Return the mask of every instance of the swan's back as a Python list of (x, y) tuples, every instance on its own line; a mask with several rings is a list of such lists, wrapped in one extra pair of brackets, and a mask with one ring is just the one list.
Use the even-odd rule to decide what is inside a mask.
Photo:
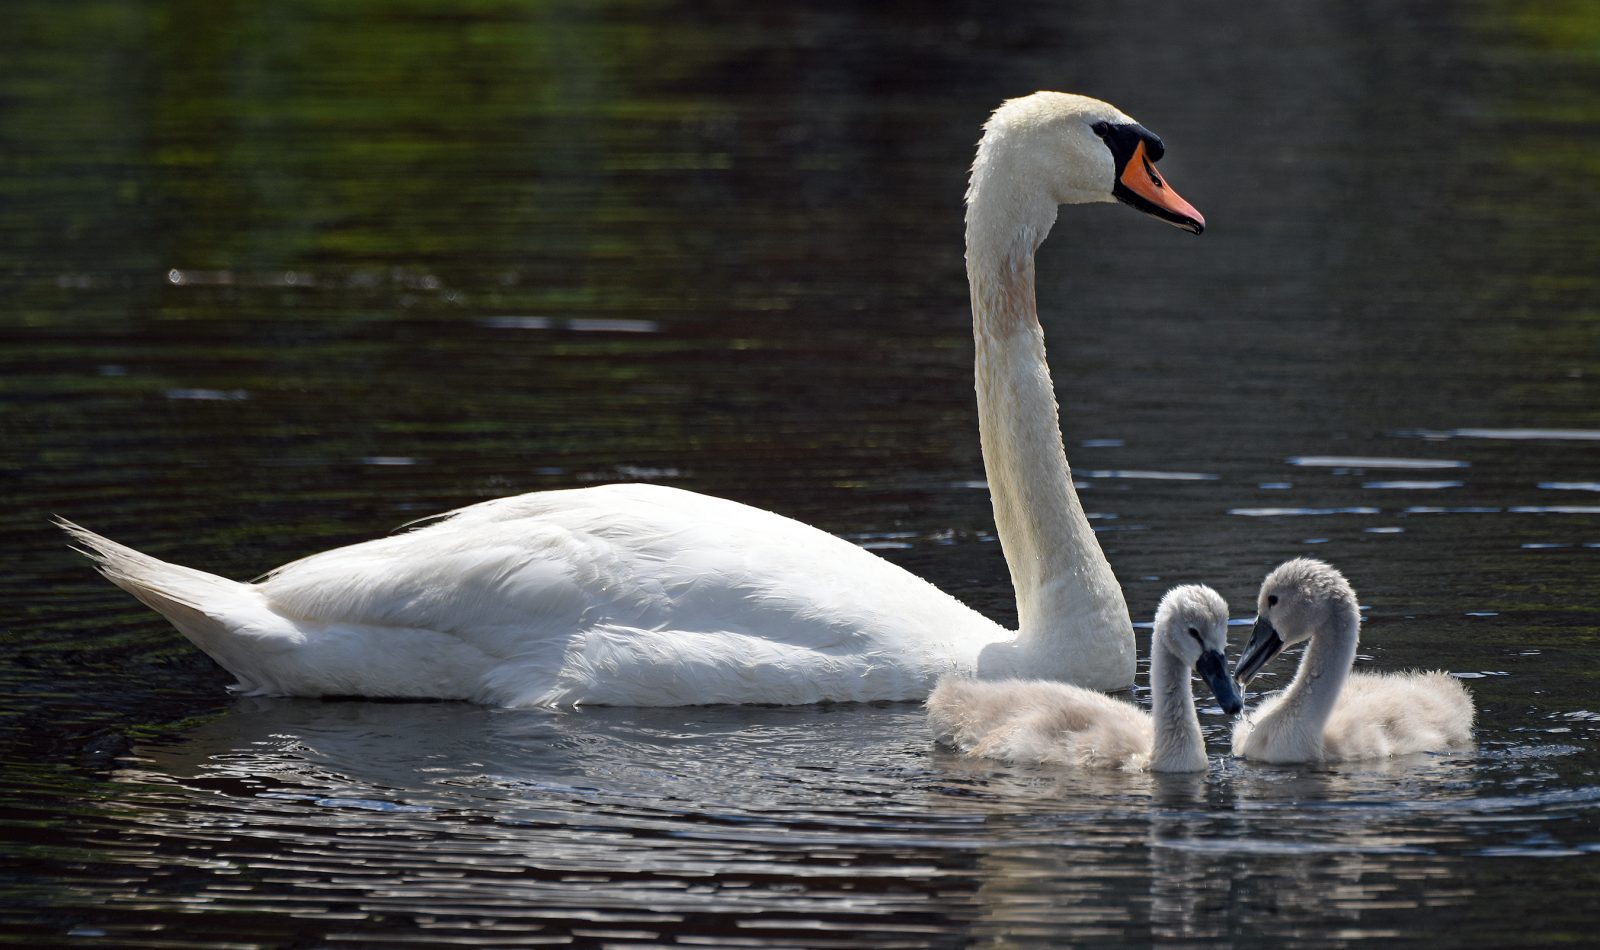
[[(1012, 635), (932, 585), (849, 542), (774, 513), (661, 485), (610, 485), (516, 496), (474, 505), (407, 532), (314, 555), (279, 568), (257, 584), (241, 584), (157, 561), (79, 528), (69, 528), (112, 579), (161, 612), (238, 678), (245, 692), (268, 695), (342, 695), (460, 699), (505, 706), (593, 704), (664, 706), (705, 703), (785, 703), (922, 698), (941, 674), (975, 668), (980, 650)], [(193, 575), (218, 594), (195, 596)]]
[[(837, 645), (818, 629), (836, 625), (841, 636), (927, 622), (929, 640), (959, 639), (976, 619), (987, 633), (998, 629), (935, 587), (854, 544), (788, 518), (731, 501), (662, 486), (634, 484), (535, 493), (480, 503), (411, 531), (314, 555), (279, 568), (257, 585), (279, 610), (295, 616), (421, 626), (444, 631), (536, 623), (547, 619), (577, 625), (603, 601), (612, 621), (718, 630), (750, 618), (752, 602), (765, 609), (754, 615), (770, 625), (773, 612), (788, 613), (803, 624), (759, 630), (763, 638), (821, 647)], [(939, 630), (953, 619), (966, 622), (966, 629)]]
[(715, 497), (650, 484), (533, 493), (474, 505), (414, 531), (314, 556), (281, 568), (260, 585), (275, 607), (290, 614), (369, 625), (421, 627), (465, 639), (494, 658), (486, 678), (494, 702), (509, 705), (581, 703), (657, 706), (711, 702), (801, 702), (922, 697), (939, 675), (974, 665), (980, 648), (1009, 634), (937, 588), (852, 543), (776, 514)]
[(1128, 702), (1091, 690), (1051, 681), (1029, 680), (980, 681), (966, 677), (945, 677), (927, 700), (929, 723), (937, 741), (969, 755), (1017, 763), (1042, 763), (1089, 769), (1122, 769), (1137, 771), (1148, 768), (1153, 744), (1153, 727), (1149, 715)]

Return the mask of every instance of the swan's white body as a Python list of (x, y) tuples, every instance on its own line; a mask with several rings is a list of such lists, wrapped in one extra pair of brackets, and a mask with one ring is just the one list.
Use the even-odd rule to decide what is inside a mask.
[(942, 679), (927, 701), (929, 724), (936, 740), (972, 756), (1016, 763), (1043, 763), (1082, 769), (1173, 772), (1204, 771), (1208, 762), (1202, 732), (1193, 704), (1189, 673), (1207, 649), (1215, 654), (1215, 669), (1227, 693), (1219, 699), (1233, 711), (1239, 702), (1224, 671), (1228, 609), (1220, 596), (1207, 586), (1184, 586), (1169, 591), (1158, 608), (1151, 655), (1152, 710), (1148, 713), (1125, 701), (1080, 687), (1048, 681), (981, 681), (961, 676)]
[(1232, 745), (1234, 755), (1270, 763), (1334, 762), (1374, 759), (1457, 748), (1470, 744), (1474, 715), (1474, 701), (1460, 681), (1443, 672), (1357, 673), (1351, 670), (1359, 638), (1360, 617), (1355, 593), (1340, 572), (1321, 562), (1301, 557), (1281, 565), (1270, 574), (1260, 589), (1258, 631), (1240, 660), (1241, 668), (1258, 648), (1262, 625), (1281, 642), (1272, 655), (1284, 645), (1310, 640), (1292, 683), (1236, 722)]
[(940, 673), (979, 669), (984, 645), (1009, 641), (1009, 633), (926, 582), (855, 545), (787, 518), (718, 498), (662, 486), (612, 485), (578, 490), (541, 492), (477, 504), (417, 530), (322, 553), (286, 565), (254, 585), (169, 566), (75, 529), (111, 579), (172, 621), (186, 636), (239, 678), (239, 688), (249, 694), (452, 698), (505, 706), (578, 704), (677, 705), (710, 702), (782, 703), (921, 698)]
[(1159, 141), (1104, 102), (1057, 93), (1040, 93), (1002, 105), (985, 129), (968, 194), (968, 268), (972, 291), (980, 432), (1000, 538), (1015, 582), (1021, 630), (1009, 632), (913, 575), (845, 541), (776, 514), (664, 486), (620, 485), (530, 494), (478, 504), (404, 534), (329, 551), (282, 567), (257, 584), (244, 584), (159, 561), (73, 525), (64, 525), (111, 580), (166, 617), (254, 694), (442, 698), (511, 706), (571, 704), (659, 705), (921, 699), (943, 673), (1046, 676), (1104, 690), (1130, 686), (1134, 671), (1134, 638), (1122, 594), (1078, 502), (1064, 454), (1034, 297), (1033, 260), (1062, 203), (1113, 200), (1113, 185), (1152, 194), (1143, 206), (1198, 233), (1204, 220), (1161, 183), (1138, 143), (1160, 157)]

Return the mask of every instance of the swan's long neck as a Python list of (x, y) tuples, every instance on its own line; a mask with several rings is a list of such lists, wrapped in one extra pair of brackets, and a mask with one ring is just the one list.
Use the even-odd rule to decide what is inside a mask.
[(1205, 769), (1207, 762), (1203, 736), (1195, 711), (1191, 683), (1190, 668), (1160, 644), (1159, 634), (1153, 638), (1150, 675), (1152, 690), (1153, 743), (1150, 767), (1151, 771), (1199, 771)]
[(1359, 614), (1353, 605), (1335, 607), (1328, 623), (1311, 637), (1295, 676), (1278, 705), (1256, 728), (1266, 728), (1284, 736), (1283, 741), (1305, 748), (1306, 754), (1315, 757), (1321, 754), (1324, 731), (1351, 669), (1359, 642)]
[(1019, 611), (1019, 674), (1059, 678), (1105, 690), (1131, 686), (1134, 667), (1132, 633), (1124, 598), (1081, 507), (1064, 452), (1054, 390), (1047, 364), (1043, 333), (1036, 310), (1034, 255), (1055, 221), (1055, 203), (1029, 202), (983, 162), (982, 151), (968, 196), (967, 265), (974, 321), (977, 396), (982, 450), (999, 536), (1012, 577)]

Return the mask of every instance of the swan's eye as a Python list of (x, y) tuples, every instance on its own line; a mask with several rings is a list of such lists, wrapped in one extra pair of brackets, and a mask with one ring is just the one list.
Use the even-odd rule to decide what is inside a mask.
[(1198, 642), (1201, 642), (1201, 633), (1196, 627), (1189, 627), (1186, 632)]
[(1100, 121), (1093, 124), (1092, 129), (1096, 135), (1103, 138), (1110, 133), (1110, 124), (1105, 121)]
[(1267, 600), (1268, 606), (1276, 606), (1278, 602), (1279, 598), (1275, 595), (1269, 595)]

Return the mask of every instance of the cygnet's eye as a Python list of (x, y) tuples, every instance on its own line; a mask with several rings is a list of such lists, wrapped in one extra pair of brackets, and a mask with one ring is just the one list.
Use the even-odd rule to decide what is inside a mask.
[(1105, 121), (1100, 121), (1092, 124), (1092, 129), (1097, 136), (1104, 138), (1110, 132), (1110, 124)]
[(1186, 632), (1198, 642), (1201, 642), (1201, 633), (1197, 628), (1190, 626)]
[(1269, 595), (1267, 600), (1268, 606), (1276, 606), (1279, 599), (1277, 595)]

